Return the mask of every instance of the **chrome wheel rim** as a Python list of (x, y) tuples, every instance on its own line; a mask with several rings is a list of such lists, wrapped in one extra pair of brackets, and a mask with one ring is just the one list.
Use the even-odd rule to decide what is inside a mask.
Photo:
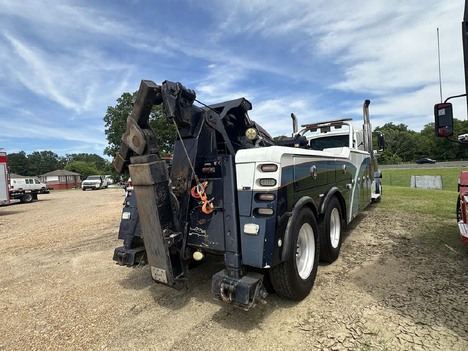
[(330, 215), (330, 234), (329, 232), (331, 245), (333, 248), (337, 248), (339, 244), (340, 240), (341, 232), (341, 220), (339, 211), (335, 206), (332, 211)]
[(300, 229), (297, 242), (296, 253), (296, 264), (298, 273), (301, 279), (307, 279), (310, 275), (312, 271), (314, 266), (315, 256), (315, 243), (314, 232), (312, 228), (309, 223), (304, 223)]

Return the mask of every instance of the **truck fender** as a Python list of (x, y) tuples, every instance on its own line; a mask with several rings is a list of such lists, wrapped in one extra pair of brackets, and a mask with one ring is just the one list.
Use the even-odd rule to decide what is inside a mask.
[(317, 215), (317, 209), (314, 202), (312, 198), (308, 196), (304, 196), (297, 201), (293, 207), (284, 233), (282, 249), (280, 258), (283, 262), (286, 258), (283, 256), (288, 253), (294, 243), (294, 233), (291, 232), (293, 225), (297, 220), (297, 218), (302, 208), (306, 206), (312, 209), (316, 217)]
[[(323, 199), (320, 206), (319, 214), (322, 215), (324, 214), (326, 207), (326, 206), (333, 196), (338, 193), (340, 196), (338, 196), (338, 199), (341, 205), (341, 198), (340, 200), (341, 195), (341, 194), (338, 188), (336, 187), (332, 187), (327, 193)], [(346, 210), (342, 208), (342, 211)]]

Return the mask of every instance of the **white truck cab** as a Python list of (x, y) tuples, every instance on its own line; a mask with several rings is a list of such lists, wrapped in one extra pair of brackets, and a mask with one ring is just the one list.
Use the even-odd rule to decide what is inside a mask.
[(104, 175), (91, 175), (87, 177), (87, 179), (82, 182), (81, 186), (83, 191), (90, 189), (95, 190), (100, 189), (104, 189), (108, 187), (108, 184), (106, 179)]

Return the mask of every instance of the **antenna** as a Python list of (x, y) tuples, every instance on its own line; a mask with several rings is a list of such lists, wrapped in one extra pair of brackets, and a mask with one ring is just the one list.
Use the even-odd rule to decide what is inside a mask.
[(440, 47), (439, 32), (439, 28), (437, 28), (437, 37), (438, 55), (438, 66), (439, 78), (439, 82), (440, 96), (441, 104), (443, 101), (442, 87), (441, 72), (441, 68), (440, 51)]
[[(464, 16), (462, 24), (462, 31), (463, 51), (464, 60), (465, 82), (465, 93), (468, 93), (468, 0), (465, 0), (465, 7)], [(467, 100), (467, 111), (468, 109), (468, 97)]]

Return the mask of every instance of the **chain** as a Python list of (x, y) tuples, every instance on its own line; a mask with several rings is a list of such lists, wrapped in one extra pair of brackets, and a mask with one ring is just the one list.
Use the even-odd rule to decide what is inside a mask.
[[(191, 169), (193, 173), (196, 184), (191, 190), (191, 193), (194, 198), (200, 198), (203, 204), (202, 206), (202, 210), (205, 214), (209, 214), (214, 211), (213, 199), (208, 200), (205, 193), (205, 189), (209, 182), (200, 183), (200, 182), (190, 158), (184, 142), (181, 136), (180, 131), (174, 119), (172, 119), (178, 135), (179, 139), (181, 142), (184, 151)], [(204, 119), (203, 122), (204, 124)]]
[(172, 119), (174, 125), (176, 129), (179, 139), (181, 142), (182, 146), (187, 158), (191, 169), (194, 175), (194, 178), (197, 184), (199, 183), (199, 179), (195, 172), (194, 167), (189, 156), (183, 140), (180, 133), (179, 129), (174, 119)]

